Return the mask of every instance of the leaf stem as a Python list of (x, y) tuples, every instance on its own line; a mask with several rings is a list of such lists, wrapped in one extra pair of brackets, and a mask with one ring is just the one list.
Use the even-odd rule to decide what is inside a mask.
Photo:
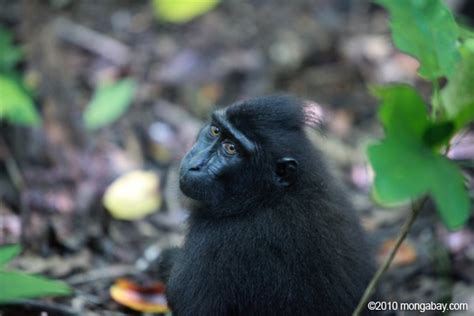
[(397, 238), (394, 246), (389, 255), (378, 269), (375, 274), (371, 280), (357, 306), (352, 315), (356, 316), (360, 315), (363, 310), (365, 310), (368, 301), (375, 290), (382, 276), (386, 272), (394, 258), (399, 248), (406, 237), (414, 222), (420, 211), (428, 198), (424, 196), (424, 198), (415, 203), (412, 204), (410, 217), (406, 221), (402, 227), (399, 234)]

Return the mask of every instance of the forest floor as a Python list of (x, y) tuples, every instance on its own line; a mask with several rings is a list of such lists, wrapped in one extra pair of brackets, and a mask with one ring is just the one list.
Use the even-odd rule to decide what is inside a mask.
[[(31, 301), (0, 307), (1, 315), (38, 315), (43, 309), (50, 315), (141, 315), (110, 298), (110, 287), (122, 277), (144, 286), (156, 283), (155, 263), (162, 249), (183, 242), (187, 205), (178, 189), (177, 174), (180, 159), (192, 143), (200, 126), (215, 105), (227, 105), (239, 99), (284, 91), (320, 104), (323, 136), (314, 140), (322, 148), (359, 214), (380, 262), (393, 242), (409, 211), (408, 207), (385, 209), (373, 203), (369, 196), (372, 178), (365, 154), (365, 146), (383, 134), (377, 119), (377, 101), (368, 93), (368, 85), (398, 81), (414, 84), (429, 96), (429, 85), (417, 79), (417, 61), (393, 49), (387, 26), (387, 17), (383, 11), (365, 1), (310, 0), (259, 2), (223, 1), (216, 9), (186, 24), (176, 25), (158, 21), (148, 1), (113, 1), (16, 1), (0, 0), (0, 24), (13, 32), (16, 42), (25, 49), (25, 58), (20, 67), (22, 74), (35, 88), (37, 104), (44, 122), (40, 128), (24, 128), (1, 123), (0, 128), (0, 244), (22, 242), (25, 252), (11, 264), (17, 269), (67, 281), (76, 290), (72, 296)], [(400, 253), (382, 281), (380, 289), (385, 301), (408, 302), (467, 302), (474, 312), (474, 220), (457, 232), (449, 232), (441, 224), (432, 203), (427, 202)], [(111, 182), (119, 176), (136, 169), (151, 170), (159, 177), (160, 210), (140, 220), (128, 221), (115, 219), (102, 205), (102, 197)], [(98, 81), (133, 77), (138, 84), (133, 106), (116, 122), (97, 131), (86, 130), (80, 119)], [(453, 149), (453, 154), (474, 159), (474, 132), (466, 131)], [(3, 162), (16, 164), (20, 174), (12, 174)], [(473, 169), (465, 173), (472, 179)]]

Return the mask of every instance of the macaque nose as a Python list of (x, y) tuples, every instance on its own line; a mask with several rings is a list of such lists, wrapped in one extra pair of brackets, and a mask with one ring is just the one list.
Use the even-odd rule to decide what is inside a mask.
[(189, 171), (200, 171), (201, 167), (201, 165), (196, 165), (191, 167), (190, 166)]
[(207, 159), (202, 157), (193, 157), (195, 158), (190, 161), (190, 166), (188, 170), (191, 171), (201, 171), (206, 164), (207, 163)]

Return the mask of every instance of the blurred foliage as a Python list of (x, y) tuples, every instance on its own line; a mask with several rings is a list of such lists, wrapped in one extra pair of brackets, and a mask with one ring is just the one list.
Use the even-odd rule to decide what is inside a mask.
[(457, 228), (469, 218), (469, 197), (464, 185), (463, 177), (457, 166), (424, 142), (424, 133), (432, 124), (426, 112), (426, 106), (416, 90), (408, 86), (391, 86), (376, 89), (375, 94), (381, 98), (383, 103), (379, 113), (380, 118), (385, 128), (386, 138), (378, 144), (370, 146), (368, 151), (373, 167), (376, 172), (374, 196), (377, 201), (390, 205), (414, 199), (427, 192), (432, 194), (444, 223), (450, 228)]
[[(13, 44), (13, 35), (7, 30), (0, 27), (0, 119), (6, 119), (12, 123), (30, 126), (40, 125), (41, 119), (35, 107), (34, 102), (32, 97), (26, 88), (21, 78), (21, 74), (16, 71), (16, 66), (23, 56), (21, 49), (17, 47)], [(112, 84), (105, 84), (99, 85), (84, 114), (84, 119), (86, 127), (90, 129), (96, 129), (112, 122), (119, 118), (127, 109), (131, 104), (135, 91), (136, 83), (131, 79), (124, 79)]]
[(131, 104), (135, 93), (136, 84), (134, 80), (130, 79), (124, 79), (111, 84), (100, 84), (97, 88), (93, 96), (84, 113), (84, 120), (85, 124), (88, 129), (95, 129), (111, 123), (119, 118), (128, 108)]
[(0, 72), (7, 72), (12, 71), (19, 61), (22, 59), (23, 55), (21, 49), (13, 45), (13, 39), (12, 34), (5, 29), (0, 27)]
[(441, 0), (399, 0), (395, 1), (389, 0), (377, 0), (377, 2), (385, 7), (390, 12), (391, 18), (390, 25), (394, 42), (400, 50), (413, 56), (419, 60), (421, 64), (419, 74), (423, 77), (429, 79), (435, 79), (439, 77), (451, 74), (459, 58), (457, 47), (458, 31), (459, 29), (452, 14)]
[[(470, 201), (462, 173), (458, 166), (443, 155), (441, 151), (447, 152), (449, 148), (449, 141), (453, 134), (474, 119), (474, 50), (469, 39), (462, 44), (459, 37), (470, 37), (469, 32), (461, 32), (448, 8), (439, 0), (404, 0), (400, 1), (378, 0), (378, 2), (390, 11), (392, 35), (395, 43), (399, 49), (416, 57), (420, 63), (419, 75), (433, 81), (433, 92), (431, 114), (427, 112), (428, 107), (414, 88), (404, 85), (394, 85), (372, 89), (374, 93), (382, 102), (379, 112), (379, 117), (384, 127), (386, 137), (381, 141), (368, 147), (368, 156), (376, 175), (374, 182), (374, 198), (383, 205), (399, 204), (418, 198), (427, 193), (433, 197), (442, 220), (449, 229), (456, 229), (463, 225), (470, 216)], [(446, 76), (449, 83), (440, 91), (438, 80)]]
[(474, 31), (470, 28), (462, 25), (458, 25), (459, 32), (461, 40), (462, 39), (473, 39), (474, 37)]
[(20, 253), (21, 249), (18, 245), (8, 245), (0, 247), (0, 267), (1, 267), (9, 262), (14, 258)]
[[(461, 51), (463, 57), (452, 76), (449, 77), (448, 83), (441, 93), (442, 103), (444, 106), (446, 117), (454, 121), (458, 130), (474, 119), (474, 46), (464, 45)], [(474, 44), (474, 40), (470, 40), (468, 44), (472, 41)]]
[(13, 35), (7, 30), (0, 27), (0, 115), (0, 120), (5, 119), (12, 123), (30, 126), (38, 125), (41, 121), (34, 104), (32, 97), (24, 87), (20, 74), (16, 72), (16, 67), (18, 63), (22, 58), (22, 52), (20, 48), (16, 47), (13, 43)]
[(2, 97), (0, 99), (0, 119), (4, 118), (14, 123), (32, 126), (39, 124), (40, 118), (35, 108), (31, 97), (23, 88), (19, 83), (12, 78), (7, 76), (0, 75), (0, 93)]
[(178, 23), (184, 23), (189, 21), (196, 17), (201, 15), (213, 9), (219, 2), (219, 0), (182, 0), (178, 1), (174, 0), (153, 0), (152, 3), (155, 15), (159, 19), (167, 22)]
[(147, 215), (158, 210), (161, 205), (161, 197), (159, 189), (159, 178), (154, 172), (148, 171), (132, 171), (116, 179), (107, 189), (104, 195), (103, 200), (104, 205), (115, 218), (125, 220), (133, 220), (142, 218)]
[(8, 245), (0, 247), (0, 303), (9, 302), (20, 299), (36, 297), (52, 296), (61, 296), (71, 294), (71, 289), (65, 283), (48, 279), (40, 276), (29, 275), (19, 271), (10, 270), (5, 268), (5, 265), (21, 252), (21, 248), (17, 245)]

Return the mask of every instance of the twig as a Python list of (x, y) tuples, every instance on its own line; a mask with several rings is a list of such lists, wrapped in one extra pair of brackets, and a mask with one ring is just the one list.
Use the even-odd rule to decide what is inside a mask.
[(82, 274), (75, 275), (70, 278), (65, 282), (73, 286), (99, 280), (108, 279), (114, 279), (123, 276), (128, 275), (132, 275), (138, 273), (135, 267), (130, 265), (117, 265), (113, 266), (110, 266), (93, 270)]
[(416, 218), (428, 198), (426, 197), (417, 203), (412, 206), (411, 212), (410, 216), (404, 224), (400, 231), (395, 244), (389, 255), (384, 262), (379, 268), (371, 280), (357, 306), (352, 315), (356, 316), (360, 315), (365, 308), (369, 299), (373, 293), (379, 282), (382, 276), (386, 271), (389, 267), (395, 256), (400, 246), (406, 237)]
[(108, 60), (121, 66), (126, 65), (130, 60), (131, 55), (128, 47), (122, 43), (112, 38), (75, 23), (64, 18), (57, 18), (54, 25), (54, 29), (58, 37), (62, 40), (73, 44), (99, 55)]
[(434, 98), (435, 102), (432, 102), (432, 114), (431, 112), (432, 119), (436, 120), (440, 117), (442, 117), (445, 115), (444, 110), (443, 100), (441, 96), (440, 89), (440, 84), (438, 79), (435, 79), (432, 81)]

